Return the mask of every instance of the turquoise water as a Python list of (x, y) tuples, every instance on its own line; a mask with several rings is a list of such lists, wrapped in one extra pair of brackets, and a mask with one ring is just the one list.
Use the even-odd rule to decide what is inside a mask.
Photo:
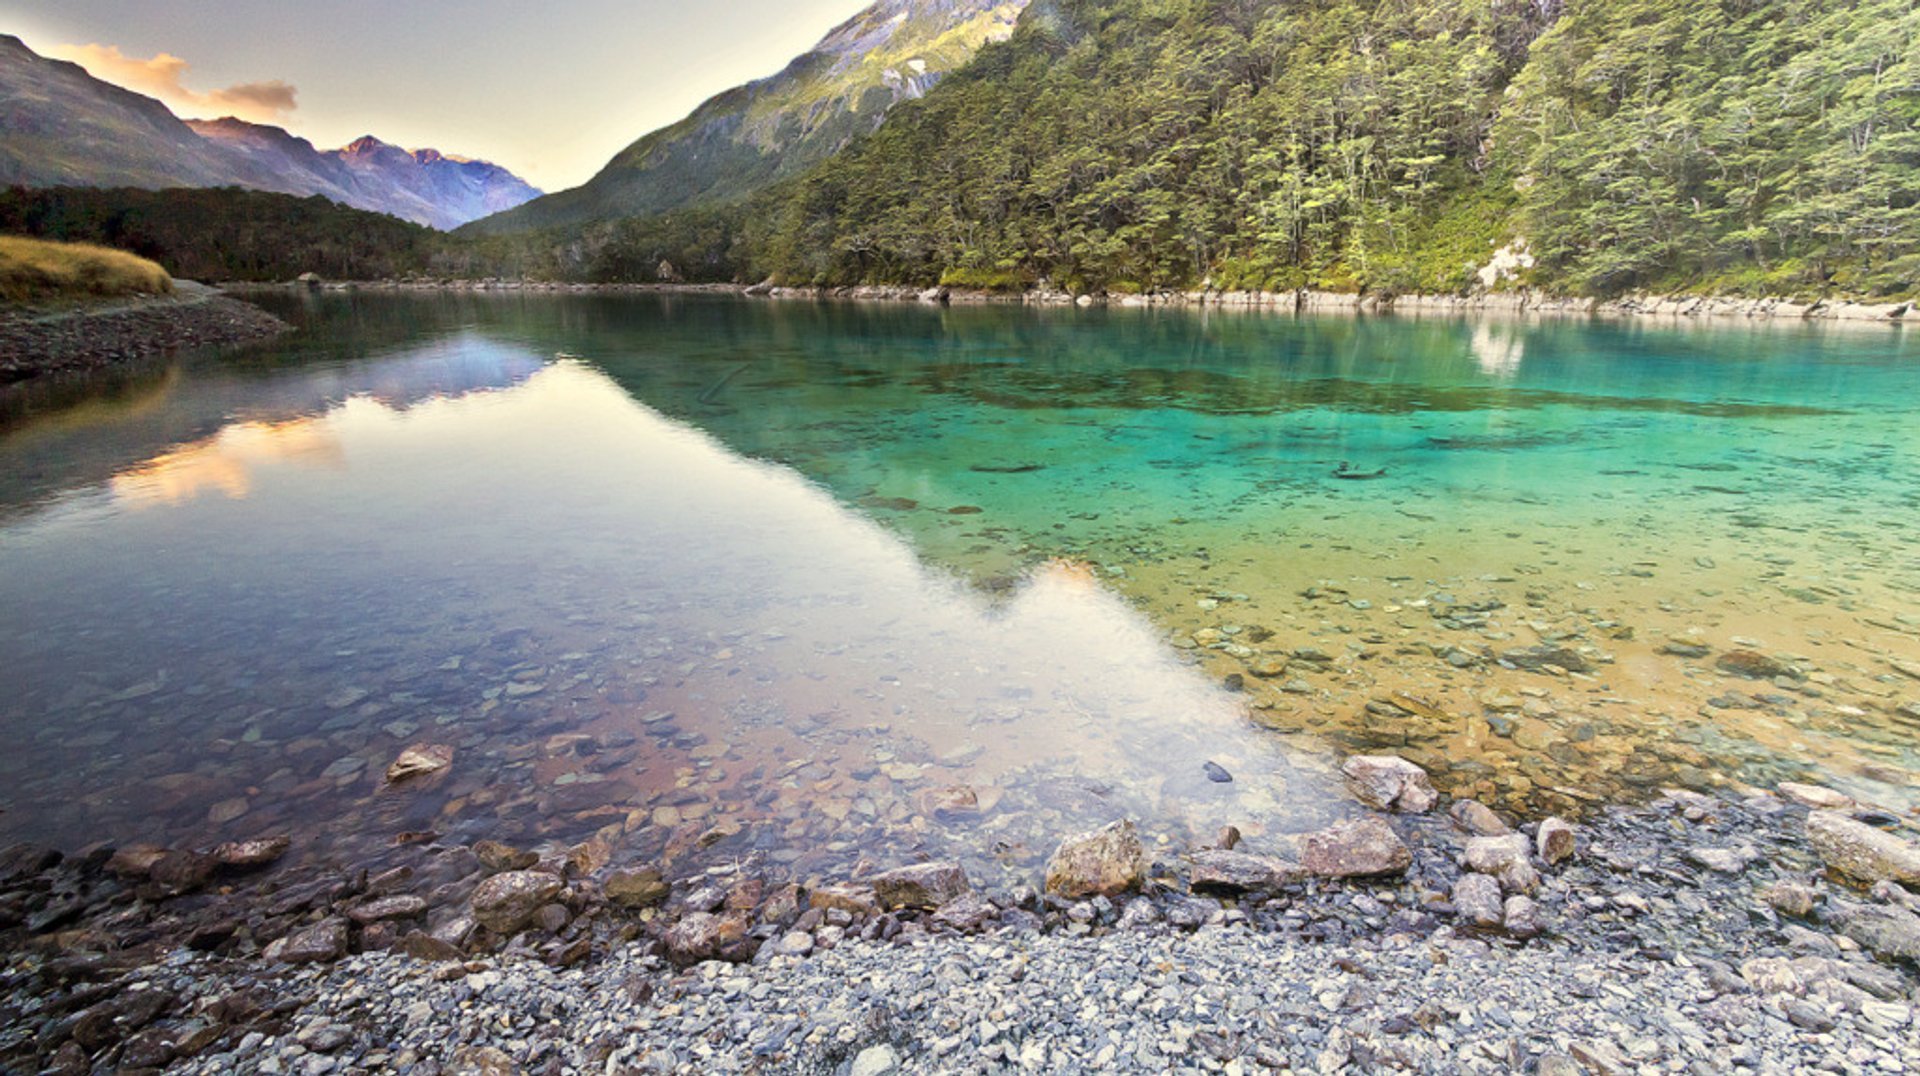
[[(1814, 777), (1897, 807), (1915, 803), (1914, 702), (1920, 658), (1914, 454), (1920, 344), (1889, 330), (1287, 317), (1260, 314), (774, 303), (709, 297), (349, 297), (269, 297), (302, 331), (266, 348), (197, 356), (0, 402), (0, 729), (16, 747), (0, 764), (0, 835), (79, 845), (102, 839), (186, 844), (293, 829), (307, 854), (363, 856), (405, 834), (567, 843), (599, 832), (634, 860), (758, 856), (825, 877), (867, 858), (957, 853), (978, 873), (1030, 869), (1063, 831), (1129, 813), (1173, 849), (1234, 823), (1250, 833), (1298, 831), (1344, 809), (1327, 774), (1342, 750), (1394, 749), (1431, 767), (1441, 785), (1524, 811), (1567, 809), (1656, 787)], [(453, 746), (446, 775), (387, 788), (380, 773), (407, 744)], [(1541, 644), (1582, 652), (1585, 674), (1512, 668), (1500, 655)], [(1785, 676), (1748, 681), (1715, 667), (1734, 648), (1774, 657)]]

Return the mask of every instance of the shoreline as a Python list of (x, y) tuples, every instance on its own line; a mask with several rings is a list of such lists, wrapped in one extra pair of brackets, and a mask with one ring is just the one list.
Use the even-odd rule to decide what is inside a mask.
[[(1323, 831), (1238, 848), (1231, 832), (1209, 847), (1144, 854), (1130, 823), (1065, 838), (1040, 888), (977, 894), (955, 864), (911, 864), (847, 879), (785, 881), (755, 858), (681, 877), (609, 865), (605, 840), (542, 851), (416, 842), (401, 866), (309, 865), (274, 870), (286, 841), (252, 841), (203, 852), (98, 847), (74, 858), (17, 846), (0, 859), (0, 897), (9, 939), (0, 1058), (66, 1073), (106, 1064), (217, 1073), (244, 1062), (287, 1074), (420, 1063), (453, 1072), (515, 1073), (622, 1062), (644, 1071), (920, 1072), (1024, 1068), (1262, 1072), (1316, 1064), (1325, 1072), (1400, 1056), (1418, 1070), (1614, 1072), (1672, 1057), (1783, 1073), (1839, 1055), (1895, 1073), (1920, 1062), (1920, 894), (1920, 846), (1877, 828), (1893, 819), (1822, 788), (1792, 785), (1713, 797), (1670, 789), (1643, 806), (1609, 806), (1575, 828), (1556, 819), (1518, 825), (1466, 799), (1444, 803), (1417, 769), (1379, 757), (1347, 765), (1350, 793), (1368, 809)], [(1248, 990), (1268, 995), (1262, 1007), (1224, 1004)], [(1661, 984), (1656, 992), (1615, 990), (1624, 978)]]
[(72, 308), (0, 308), (0, 387), (30, 382), (56, 375), (109, 369), (186, 348), (244, 344), (271, 338), (291, 329), (284, 322), (256, 306), (232, 297), (221, 290), (180, 280), (176, 294), (165, 297), (87, 304)]
[(1013, 294), (949, 288), (872, 285), (832, 287), (789, 287), (766, 284), (606, 284), (495, 280), (468, 281), (343, 281), (318, 284), (235, 282), (220, 285), (225, 291), (365, 291), (445, 293), (620, 294), (722, 294), (788, 300), (912, 303), (928, 305), (1004, 305), (1144, 308), (1223, 309), (1309, 314), (1434, 316), (1577, 317), (1904, 325), (1920, 322), (1920, 304), (1907, 301), (1871, 303), (1842, 300), (1800, 301), (1776, 297), (1757, 299), (1676, 295), (1635, 294), (1609, 300), (1541, 295), (1523, 291), (1446, 295), (1349, 294), (1309, 290), (1274, 292), (1220, 291), (1164, 292), (1134, 295), (1089, 295), (1038, 289)]

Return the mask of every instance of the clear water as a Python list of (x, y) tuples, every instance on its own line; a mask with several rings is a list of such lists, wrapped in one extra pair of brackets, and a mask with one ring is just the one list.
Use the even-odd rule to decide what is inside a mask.
[[(1063, 832), (1128, 814), (1173, 849), (1234, 823), (1252, 835), (1306, 829), (1343, 810), (1328, 773), (1342, 750), (1392, 749), (1430, 766), (1442, 786), (1526, 812), (1567, 809), (1653, 787), (1816, 777), (1896, 807), (1916, 803), (1916, 722), (1898, 708), (1920, 699), (1920, 550), (1913, 533), (1920, 344), (1888, 330), (1288, 317), (1252, 314), (810, 304), (681, 297), (330, 297), (270, 300), (304, 328), (290, 340), (0, 401), (0, 836), (78, 846), (101, 840), (191, 844), (292, 830), (307, 857), (360, 857), (422, 833), (540, 845), (605, 836), (621, 860), (764, 857), (804, 877), (929, 854), (960, 856), (979, 877), (1032, 869)], [(1525, 671), (1486, 659), (1540, 643), (1592, 648), (1588, 675)], [(388, 788), (380, 775), (405, 745), (452, 745), (447, 774)], [(1806, 678), (1746, 681), (1713, 665), (1733, 647), (1779, 657)], [(1704, 659), (1662, 652), (1674, 638), (1710, 647)]]

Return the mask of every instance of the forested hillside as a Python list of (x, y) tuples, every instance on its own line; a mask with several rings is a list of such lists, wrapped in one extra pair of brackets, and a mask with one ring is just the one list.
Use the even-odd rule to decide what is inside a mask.
[(1458, 291), (1498, 245), (1524, 235), (1538, 261), (1530, 276), (1558, 290), (1604, 293), (1650, 287), (1791, 291), (1831, 287), (1865, 295), (1909, 291), (1920, 268), (1920, 68), (1914, 60), (1920, 9), (1907, 0), (1571, 0), (1286, 0), (1036, 0), (1011, 42), (989, 48), (922, 101), (901, 106), (879, 133), (747, 214), (740, 243), (752, 268), (800, 281), (900, 280), (1017, 286), (1045, 277), (1074, 288), (1239, 287)]

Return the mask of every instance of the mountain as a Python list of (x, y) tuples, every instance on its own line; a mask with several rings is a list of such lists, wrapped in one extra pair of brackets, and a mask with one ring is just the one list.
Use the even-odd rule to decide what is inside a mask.
[(657, 213), (701, 202), (730, 199), (754, 192), (835, 154), (857, 136), (874, 130), (897, 103), (922, 96), (947, 73), (964, 64), (984, 43), (1006, 39), (1028, 0), (882, 0), (830, 32), (820, 43), (771, 77), (729, 90), (705, 102), (684, 120), (633, 142), (581, 188), (549, 195), (473, 226), (471, 230), (495, 234)]
[(286, 193), (319, 194), (353, 207), (377, 211), (444, 230), (513, 207), (539, 196), (540, 192), (498, 165), (446, 155), (431, 149), (409, 151), (367, 135), (338, 150), (323, 151), (280, 128), (228, 118), (210, 121), (185, 121), (195, 133), (244, 160), (254, 173), (273, 177), (266, 183), (243, 184)]
[(443, 154), (431, 149), (407, 151), (367, 136), (339, 150), (324, 151), (280, 128), (232, 119), (182, 121), (156, 100), (91, 77), (80, 65), (40, 57), (16, 38), (0, 35), (0, 185), (163, 188), (232, 186), (297, 195), (320, 195), (339, 203), (445, 229), (524, 203), (541, 193), (498, 165)]
[(1498, 260), (1526, 284), (1575, 295), (1682, 289), (1764, 295), (1914, 296), (1920, 273), (1920, 9), (1908, 0), (1538, 0), (1461, 3), (1457, 0), (1033, 0), (1007, 43), (989, 46), (866, 138), (726, 219), (636, 221), (615, 230), (621, 249), (593, 252), (595, 266), (645, 268), (659, 251), (678, 265), (804, 283), (927, 283), (1019, 288), (1045, 281), (1074, 290), (1224, 289), (1465, 292)]

